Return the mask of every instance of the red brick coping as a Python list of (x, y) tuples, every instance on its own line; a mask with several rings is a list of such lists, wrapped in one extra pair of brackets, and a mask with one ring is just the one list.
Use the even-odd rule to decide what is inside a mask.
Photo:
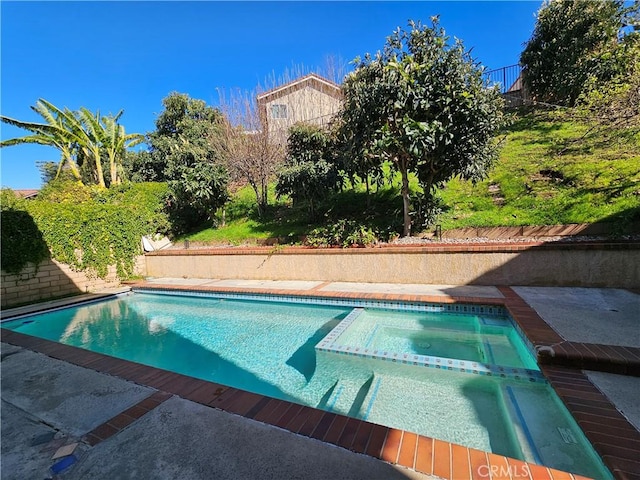
[[(93, 445), (115, 434), (173, 394), (195, 402), (275, 426), (421, 472), (452, 480), (473, 479), (508, 479), (512, 478), (535, 480), (586, 479), (580, 476), (427, 437), (406, 431), (383, 426), (209, 382), (8, 330), (2, 328), (2, 341), (27, 348), (70, 363), (155, 388), (158, 392), (88, 433), (84, 440)], [(640, 480), (640, 463), (636, 457), (640, 447), (640, 434), (615, 407), (588, 379), (582, 371), (560, 366), (543, 365), (543, 372), (616, 478), (622, 480)], [(505, 305), (511, 314), (535, 346), (546, 346), (564, 341), (509, 287), (499, 287), (505, 298), (455, 298), (402, 295), (357, 294), (353, 293), (331, 294), (331, 297), (446, 303), (457, 302)], [(259, 291), (252, 289), (251, 293), (328, 296), (319, 292)], [(240, 289), (196, 287), (189, 290), (228, 292)], [(174, 286), (146, 285), (152, 289), (185, 290)]]
[(413, 254), (436, 253), (458, 253), (481, 252), (491, 253), (520, 252), (529, 250), (640, 250), (640, 242), (634, 240), (579, 242), (547, 242), (537, 241), (521, 242), (505, 240), (498, 243), (438, 243), (434, 242), (427, 245), (384, 245), (368, 247), (340, 248), (322, 248), (299, 246), (258, 247), (254, 246), (197, 248), (174, 248), (154, 251), (146, 253), (147, 256), (212, 255), (273, 255), (286, 254), (307, 255), (311, 254), (315, 255), (387, 254), (392, 253)]
[(120, 413), (106, 422), (100, 425), (84, 436), (83, 440), (91, 446), (93, 446), (123, 430), (129, 425), (152, 410), (171, 397), (171, 394), (165, 392), (157, 391), (135, 405)]

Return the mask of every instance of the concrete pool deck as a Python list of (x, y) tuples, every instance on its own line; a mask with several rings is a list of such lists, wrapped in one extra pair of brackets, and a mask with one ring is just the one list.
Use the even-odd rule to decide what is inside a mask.
[[(73, 454), (79, 460), (62, 477), (68, 479), (103, 478), (134, 479), (265, 479), (304, 478), (314, 479), (341, 478), (426, 480), (432, 477), (359, 454), (239, 416), (230, 414), (169, 394), (158, 394), (156, 390), (20, 348), (2, 343), (2, 458), (1, 477), (5, 480), (52, 477), (49, 468), (56, 462), (51, 459), (60, 446), (78, 444)], [(117, 434), (104, 441), (91, 445), (82, 436), (109, 421), (118, 422), (127, 417), (120, 412), (128, 412), (131, 416), (142, 415)]]
[[(58, 378), (75, 378), (78, 369), (126, 383), (129, 387), (114, 390), (113, 398), (119, 398), (121, 413), (114, 416), (105, 408), (101, 424), (67, 427), (67, 433), (86, 431), (78, 448), (80, 461), (63, 478), (123, 477), (162, 478), (252, 478), (436, 478), (477, 478), (480, 465), (522, 465), (496, 455), (486, 454), (436, 440), (427, 445), (424, 437), (388, 428), (380, 441), (371, 436), (368, 444), (379, 442), (376, 449), (358, 445), (359, 434), (371, 424), (340, 419), (306, 407), (275, 414), (285, 403), (231, 389), (219, 393), (214, 384), (125, 362), (3, 330), (3, 340), (20, 346), (3, 344), (2, 381), (3, 417), (2, 475), (5, 479), (5, 463), (22, 474), (14, 478), (29, 476), (27, 467), (61, 443), (57, 437), (42, 446), (29, 446), (53, 422), (40, 405), (44, 397), (56, 398), (57, 384), (37, 372), (58, 372)], [(621, 328), (638, 328), (639, 296), (633, 292), (596, 289), (572, 294), (567, 289), (557, 288), (519, 293), (519, 288), (497, 287), (330, 283), (320, 282), (283, 282), (201, 279), (151, 279), (133, 288), (191, 289), (226, 292), (236, 291), (357, 298), (403, 299), (410, 301), (448, 302), (465, 301), (506, 305), (536, 346), (596, 345), (598, 338), (572, 337), (570, 328), (561, 335), (548, 325), (573, 319), (576, 333), (582, 334), (581, 322), (584, 313), (575, 309), (576, 294), (596, 294), (607, 301), (598, 305), (591, 321), (597, 321), (597, 308), (618, 310)], [(637, 394), (640, 390), (639, 377), (589, 370), (576, 365), (551, 364), (542, 367), (554, 387), (617, 478), (638, 478), (640, 467), (636, 458), (640, 440)], [(608, 337), (612, 348), (623, 345), (630, 358), (622, 359), (627, 373), (635, 372), (634, 356), (640, 352), (632, 334)], [(573, 477), (542, 467), (532, 467), (528, 478), (535, 480)], [(331, 419), (320, 436), (304, 430), (313, 417), (318, 424)], [(70, 408), (80, 417), (89, 418), (95, 409), (90, 402), (81, 408)], [(135, 403), (142, 394), (153, 396), (141, 417), (132, 418), (144, 410)], [(600, 349), (599, 356), (606, 356), (605, 369), (620, 368), (620, 363)], [(91, 381), (74, 382), (78, 390), (91, 397)], [(578, 362), (577, 357), (558, 353), (546, 359)], [(53, 389), (50, 395), (39, 394), (35, 386), (44, 384)], [(215, 425), (224, 436), (202, 427), (203, 423)], [(556, 306), (550, 313), (540, 306), (551, 302)], [(50, 454), (39, 468), (50, 467)], [(467, 456), (466, 470), (460, 461), (460, 455)], [(361, 453), (353, 453), (328, 444), (338, 445)], [(61, 358), (65, 363), (30, 351)], [(446, 466), (440, 461), (446, 446)], [(10, 428), (14, 425), (27, 425), (32, 428)], [(3, 317), (13, 316), (11, 311), (4, 311)], [(402, 464), (410, 469), (389, 465)]]

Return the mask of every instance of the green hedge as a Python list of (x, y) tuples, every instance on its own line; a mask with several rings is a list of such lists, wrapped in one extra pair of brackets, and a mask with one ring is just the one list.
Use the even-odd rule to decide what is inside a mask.
[[(10, 273), (18, 272), (29, 262), (38, 265), (50, 251), (51, 257), (91, 276), (106, 277), (109, 265), (115, 265), (119, 278), (124, 279), (132, 275), (136, 256), (141, 254), (141, 237), (148, 234), (169, 232), (169, 223), (163, 210), (167, 189), (166, 184), (152, 183), (142, 183), (116, 187), (108, 190), (98, 191), (75, 184), (58, 185), (44, 189), (36, 200), (22, 201), (3, 191), (2, 202), (2, 269)], [(42, 245), (46, 246), (44, 257)]]
[(11, 274), (17, 274), (29, 263), (38, 264), (49, 257), (49, 250), (45, 241), (33, 218), (26, 210), (26, 202), (18, 198), (9, 190), (2, 190), (0, 201), (2, 209), (0, 223), (1, 230), (0, 237), (1, 252), (0, 257), (2, 270)]

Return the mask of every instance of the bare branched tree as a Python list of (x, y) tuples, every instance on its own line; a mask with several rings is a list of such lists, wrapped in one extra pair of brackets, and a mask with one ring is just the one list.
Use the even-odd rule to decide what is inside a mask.
[(329, 54), (324, 57), (323, 65), (312, 67), (300, 63), (294, 64), (284, 70), (282, 74), (278, 75), (273, 71), (258, 85), (257, 92), (259, 94), (269, 90), (274, 89), (311, 73), (315, 73), (336, 84), (340, 85), (350, 70), (349, 63), (339, 56), (333, 54)]
[[(347, 63), (334, 56), (326, 56), (326, 67), (311, 69), (301, 64), (293, 65), (280, 76), (276, 76), (274, 71), (254, 92), (232, 90), (228, 93), (219, 89), (219, 107), (223, 114), (220, 124), (221, 136), (211, 139), (224, 161), (233, 181), (250, 184), (255, 193), (259, 215), (264, 213), (268, 204), (268, 185), (279, 166), (283, 163), (289, 130), (295, 123), (302, 122), (326, 126), (338, 109), (339, 101), (335, 99), (337, 87), (347, 73)], [(328, 82), (317, 82), (320, 89), (327, 88), (332, 92), (330, 96), (313, 89), (303, 91), (289, 90), (284, 87), (311, 73), (315, 73), (328, 80), (329, 86), (322, 86)], [(260, 96), (270, 92), (279, 92), (267, 100)]]
[(233, 181), (248, 183), (255, 192), (259, 216), (264, 213), (268, 204), (268, 185), (278, 166), (282, 163), (284, 156), (284, 146), (280, 144), (269, 141), (264, 112), (259, 109), (253, 92), (244, 92), (237, 90), (226, 95), (220, 90), (220, 107), (223, 113), (223, 117), (220, 122), (221, 135), (212, 140), (216, 149), (224, 160)]

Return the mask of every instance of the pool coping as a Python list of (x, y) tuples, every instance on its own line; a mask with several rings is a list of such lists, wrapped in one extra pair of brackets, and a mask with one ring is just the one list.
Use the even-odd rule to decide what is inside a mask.
[[(534, 480), (569, 479), (582, 480), (586, 477), (549, 468), (435, 439), (260, 395), (96, 353), (7, 330), (2, 328), (2, 341), (35, 351), (77, 365), (131, 381), (205, 405), (281, 428), (424, 473), (451, 480), (489, 478), (488, 471), (512, 473), (503, 477), (492, 475), (493, 479), (510, 477)], [(640, 464), (636, 459), (640, 446), (640, 434), (614, 406), (575, 365), (551, 365), (556, 357), (543, 357), (542, 368), (550, 383), (574, 417), (615, 478), (622, 479), (640, 478)], [(270, 290), (251, 289), (251, 294), (310, 296), (429, 303), (469, 303), (505, 306), (536, 349), (567, 343), (509, 287), (497, 287), (505, 298), (469, 297), (455, 297), (341, 292), (331, 293), (314, 291)], [(133, 289), (156, 289), (247, 293), (247, 289), (163, 285), (138, 283), (131, 285)], [(95, 444), (119, 431), (113, 424), (125, 424), (115, 420), (86, 438), (88, 443)], [(626, 356), (633, 356), (636, 352), (626, 352)]]

